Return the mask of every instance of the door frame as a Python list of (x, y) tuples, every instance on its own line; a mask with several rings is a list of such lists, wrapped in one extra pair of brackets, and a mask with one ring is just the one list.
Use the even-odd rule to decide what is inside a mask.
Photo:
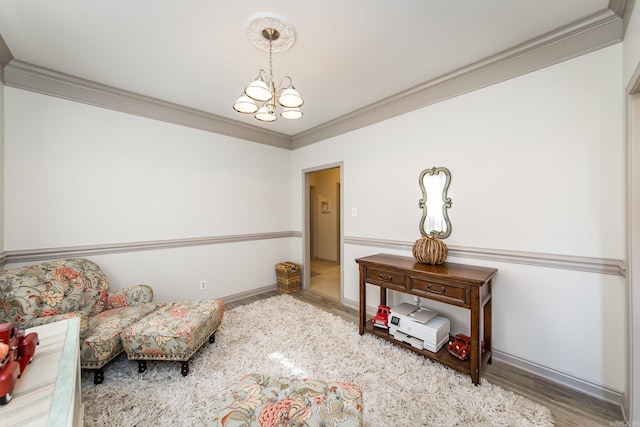
[(628, 302), (627, 311), (628, 336), (629, 342), (627, 352), (627, 394), (623, 401), (623, 410), (628, 420), (640, 420), (640, 362), (636, 359), (640, 354), (640, 330), (637, 326), (640, 322), (640, 258), (637, 254), (640, 250), (640, 64), (636, 69), (626, 89), (625, 133), (626, 163), (626, 219), (627, 239), (626, 246), (627, 274), (626, 278)]
[(303, 264), (302, 275), (303, 273), (302, 288), (307, 290), (310, 286), (310, 272), (311, 260), (310, 256), (311, 246), (311, 239), (310, 220), (311, 216), (310, 197), (310, 174), (316, 172), (328, 169), (339, 168), (340, 174), (340, 183), (339, 206), (335, 207), (338, 209), (339, 247), (340, 283), (340, 301), (342, 302), (344, 298), (344, 290), (343, 286), (344, 272), (342, 267), (344, 264), (343, 260), (344, 246), (344, 229), (343, 225), (344, 219), (343, 211), (344, 201), (344, 162), (340, 162), (330, 163), (308, 168), (302, 170), (302, 198), (303, 202), (302, 211), (302, 242)]

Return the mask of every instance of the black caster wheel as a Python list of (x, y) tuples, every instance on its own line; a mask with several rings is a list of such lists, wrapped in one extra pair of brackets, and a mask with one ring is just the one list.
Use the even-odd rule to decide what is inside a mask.
[(94, 384), (99, 384), (103, 383), (104, 379), (104, 374), (102, 370), (95, 370), (94, 375)]
[(138, 372), (141, 373), (145, 372), (147, 369), (147, 365), (146, 361), (139, 361), (138, 364)]
[(13, 396), (11, 392), (8, 392), (7, 394), (1, 397), (0, 398), (0, 405), (5, 405), (11, 401), (12, 397)]

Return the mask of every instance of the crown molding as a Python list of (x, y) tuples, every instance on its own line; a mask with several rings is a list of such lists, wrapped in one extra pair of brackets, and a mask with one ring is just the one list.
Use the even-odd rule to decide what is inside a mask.
[(5, 67), (5, 78), (7, 86), (31, 91), (122, 112), (242, 139), (286, 149), (291, 148), (291, 139), (288, 135), (264, 129), (191, 108), (97, 83), (23, 62), (13, 59)]
[(630, 12), (636, 0), (609, 0), (608, 9), (621, 18), (625, 16), (625, 11)]
[(100, 84), (15, 60), (0, 36), (0, 62), (4, 67), (4, 81), (6, 85), (101, 107), (238, 138), (285, 149), (296, 149), (367, 126), (497, 83), (531, 72), (622, 41), (624, 21), (628, 20), (635, 0), (610, 0), (609, 8), (492, 56), (372, 104), (293, 136), (267, 130), (209, 113)]
[(0, 33), (0, 82), (4, 83), (4, 67), (14, 58), (8, 46)]
[(608, 8), (621, 18), (623, 23), (622, 38), (626, 35), (626, 31), (633, 9), (635, 5), (635, 0), (609, 0)]
[(609, 8), (602, 11), (480, 61), (474, 63), (432, 80), (352, 112), (336, 120), (322, 124), (304, 132), (294, 135), (292, 148), (296, 149), (404, 114), (460, 95), (534, 71), (622, 41), (622, 18)]

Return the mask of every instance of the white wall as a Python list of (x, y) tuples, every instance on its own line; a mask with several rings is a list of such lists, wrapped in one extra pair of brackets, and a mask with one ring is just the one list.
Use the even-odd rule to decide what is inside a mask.
[[(290, 151), (25, 91), (8, 87), (5, 91), (5, 249), (9, 251), (76, 246), (289, 231), (291, 222), (290, 193)], [(291, 259), (291, 242), (286, 238), (168, 250), (158, 250), (100, 257), (102, 267), (112, 273), (117, 285), (125, 286), (134, 279), (152, 284), (162, 298), (214, 296), (221, 297), (275, 284), (275, 263)], [(209, 281), (207, 292), (199, 291), (199, 280)]]
[(290, 230), (289, 190), (289, 169), (291, 153), (285, 150), (99, 108), (12, 88), (6, 88), (6, 142), (7, 214), (6, 246), (11, 250), (72, 245), (96, 244)]
[[(616, 45), (492, 86), (294, 151), (293, 168), (293, 195), (300, 195), (300, 171), (322, 164), (344, 161), (344, 236), (414, 242), (419, 236), (418, 225), (421, 213), (416, 203), (422, 197), (417, 180), (421, 170), (439, 165), (449, 168), (453, 176), (450, 189), (452, 232), (446, 243), (457, 246), (603, 258), (625, 259), (623, 110), (622, 85), (622, 45)], [(625, 342), (625, 290), (623, 277), (510, 264), (500, 264), (454, 258), (450, 261), (492, 266), (500, 269), (494, 281), (493, 346), (498, 351), (620, 393), (625, 387), (625, 351), (610, 351)], [(358, 274), (355, 258), (379, 252), (403, 252), (347, 244), (344, 250), (344, 296), (358, 302)], [(458, 332), (466, 328), (466, 315), (442, 306), (438, 310), (449, 310)], [(294, 229), (301, 229), (301, 200), (293, 200)], [(369, 292), (368, 305), (377, 306), (376, 292)], [(354, 206), (359, 213), (355, 218), (349, 213)]]
[[(171, 301), (177, 299), (201, 299), (224, 298), (246, 293), (255, 293), (256, 289), (276, 284), (275, 264), (290, 259), (290, 239), (273, 239), (215, 245), (189, 247), (174, 249), (158, 250), (95, 256), (88, 257), (99, 264), (109, 279), (111, 286), (116, 289), (139, 283), (150, 284), (154, 290), (154, 299), (160, 301)], [(201, 280), (207, 281), (207, 288), (200, 291), (199, 286)]]

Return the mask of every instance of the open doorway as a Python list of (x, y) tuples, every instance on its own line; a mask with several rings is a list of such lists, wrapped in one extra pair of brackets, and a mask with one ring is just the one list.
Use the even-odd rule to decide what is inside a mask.
[(304, 178), (306, 194), (305, 201), (305, 226), (306, 254), (305, 259), (306, 271), (305, 278), (309, 288), (325, 296), (338, 300), (342, 300), (341, 277), (342, 212), (341, 201), (342, 188), (341, 183), (341, 165), (331, 165), (315, 170), (306, 171)]

